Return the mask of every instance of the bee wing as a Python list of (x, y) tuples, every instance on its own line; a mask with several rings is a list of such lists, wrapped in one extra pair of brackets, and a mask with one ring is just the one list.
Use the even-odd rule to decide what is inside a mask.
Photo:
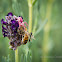
[(31, 39), (34, 39), (35, 40), (34, 36), (32, 34)]

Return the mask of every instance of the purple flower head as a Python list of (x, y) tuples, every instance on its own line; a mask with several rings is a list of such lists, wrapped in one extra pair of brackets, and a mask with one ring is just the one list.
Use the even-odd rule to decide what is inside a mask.
[(8, 37), (7, 36), (8, 33), (6, 28), (2, 25), (2, 33), (4, 37)]
[(3, 25), (2, 24), (2, 29), (7, 30)]
[[(12, 42), (12, 44), (10, 44), (15, 51), (15, 47), (17, 47), (17, 42), (14, 41), (21, 41), (19, 37), (19, 34), (18, 34), (17, 30), (19, 28), (19, 24), (17, 20), (17, 17), (15, 16), (15, 19), (12, 13), (10, 12), (10, 13), (9, 12), (7, 16), (5, 16), (5, 19), (6, 21), (4, 21), (4, 19), (1, 20), (1, 24), (2, 24), (2, 33), (4, 37), (8, 37), (10, 39), (10, 43)], [(5, 25), (5, 27), (3, 25)], [(16, 45), (16, 46), (15, 46)]]
[(2, 33), (4, 37), (7, 37), (8, 32), (7, 32), (2, 29)]
[(7, 25), (7, 22), (4, 21), (4, 19), (2, 19), (1, 22), (3, 25)]
[(19, 26), (18, 21), (15, 21), (14, 19), (12, 20), (11, 21), (12, 25), (13, 25), (18, 28)]
[(12, 12), (10, 12), (6, 15), (9, 16), (13, 16)]
[[(11, 49), (16, 50), (16, 48), (22, 44), (23, 44), (23, 42), (22, 39), (23, 41), (22, 37), (23, 37), (25, 33), (25, 28), (27, 27), (23, 24), (27, 23), (26, 24), (28, 23), (24, 22), (23, 21), (23, 17), (21, 16), (22, 17), (18, 16), (18, 17), (14, 15), (10, 12), (6, 15), (8, 16), (5, 16), (5, 22), (3, 18), (1, 21), (2, 27), (2, 33), (4, 37), (8, 37), (10, 41), (9, 44), (11, 45)], [(21, 22), (22, 22), (22, 23), (21, 24)], [(5, 26), (4, 27), (4, 25), (5, 25)], [(20, 30), (21, 29), (23, 30)], [(20, 35), (20, 33), (21, 33), (21, 34)], [(23, 34), (23, 35), (22, 36), (22, 34)]]
[(13, 19), (12, 21), (11, 19), (11, 29), (16, 32), (19, 26), (18, 22)]
[(13, 19), (12, 21), (11, 19), (12, 24), (16, 25), (14, 24), (17, 22)]

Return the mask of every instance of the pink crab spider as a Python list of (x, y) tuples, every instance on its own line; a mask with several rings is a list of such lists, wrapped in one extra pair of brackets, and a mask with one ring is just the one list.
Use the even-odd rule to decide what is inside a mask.
[(20, 17), (18, 17), (19, 29), (21, 25), (22, 26), (25, 28), (27, 27), (23, 24), (26, 24), (28, 26), (27, 22), (23, 22), (23, 20), (22, 16)]

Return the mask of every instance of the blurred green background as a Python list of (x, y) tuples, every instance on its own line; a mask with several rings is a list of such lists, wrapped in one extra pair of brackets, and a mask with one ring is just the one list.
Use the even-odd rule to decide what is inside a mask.
[[(33, 5), (33, 18), (32, 22), (33, 22), (32, 26), (35, 39), (36, 40), (31, 40), (33, 41), (29, 43), (29, 42), (25, 45), (20, 45), (22, 46), (18, 47), (19, 52), (18, 50), (19, 54), (18, 52), (19, 60), (19, 62), (62, 62), (62, 0), (35, 0), (35, 1)], [(29, 22), (29, 9), (27, 0), (0, 0), (0, 21), (3, 17), (4, 20), (5, 18), (5, 14), (6, 16), (8, 12), (12, 12), (14, 15), (19, 16), (23, 16), (24, 22), (25, 20), (28, 24)], [(15, 55), (14, 51), (10, 50), (9, 47), (9, 41), (11, 41), (7, 38), (3, 38), (2, 31), (1, 27), (2, 29), (1, 21), (0, 23), (0, 62), (15, 62)]]

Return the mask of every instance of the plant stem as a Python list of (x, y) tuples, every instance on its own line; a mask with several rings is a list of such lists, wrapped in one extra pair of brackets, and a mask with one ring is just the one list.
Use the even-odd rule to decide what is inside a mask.
[(18, 47), (15, 51), (15, 62), (18, 62)]
[(53, 0), (48, 0), (47, 7), (46, 17), (48, 20), (48, 21), (44, 28), (44, 36), (43, 41), (44, 39), (43, 44), (42, 50), (43, 50), (42, 56), (43, 54), (42, 62), (48, 62), (48, 58), (47, 58), (49, 51), (48, 42), (49, 44), (49, 37), (50, 31), (50, 27), (51, 23), (50, 25), (51, 21), (51, 12), (52, 8)]
[(32, 0), (30, 0), (28, 1), (29, 11), (29, 33), (31, 33), (32, 29)]

